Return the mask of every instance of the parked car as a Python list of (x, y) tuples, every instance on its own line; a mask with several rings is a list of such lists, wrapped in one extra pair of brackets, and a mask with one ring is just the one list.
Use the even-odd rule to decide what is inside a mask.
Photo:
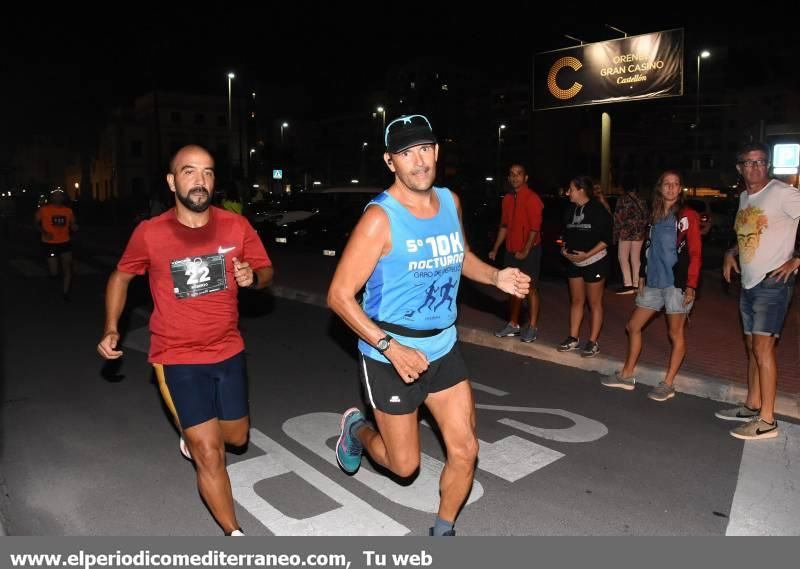
[(310, 190), (292, 195), (281, 210), (275, 210), (264, 215), (264, 220), (255, 227), (268, 247), (289, 247), (318, 252), (327, 256), (338, 256), (367, 204), (374, 196), (381, 192), (382, 188), (352, 186), (344, 186)]
[(257, 227), (261, 224), (268, 221), (273, 222), (280, 217), (286, 210), (290, 198), (286, 195), (275, 196), (269, 194), (266, 198), (248, 203), (245, 209), (245, 214), (253, 226)]
[(723, 197), (689, 197), (686, 204), (699, 213), (701, 218), (700, 226), (702, 235), (707, 237), (713, 243), (725, 244), (735, 239), (735, 233), (733, 227), (738, 206), (738, 200)]

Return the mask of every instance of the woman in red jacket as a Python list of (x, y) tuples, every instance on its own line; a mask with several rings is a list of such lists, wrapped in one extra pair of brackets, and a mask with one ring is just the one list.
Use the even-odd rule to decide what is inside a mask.
[(651, 399), (662, 402), (675, 396), (673, 383), (685, 355), (686, 348), (684, 331), (686, 320), (693, 306), (701, 268), (701, 239), (699, 214), (685, 205), (680, 174), (673, 170), (666, 170), (660, 177), (654, 189), (652, 216), (643, 250), (636, 306), (626, 327), (628, 334), (628, 349), (624, 367), (612, 377), (605, 378), (602, 382), (605, 386), (631, 390), (635, 387), (634, 371), (642, 350), (642, 330), (652, 318), (665, 308), (672, 350), (665, 378), (647, 395)]

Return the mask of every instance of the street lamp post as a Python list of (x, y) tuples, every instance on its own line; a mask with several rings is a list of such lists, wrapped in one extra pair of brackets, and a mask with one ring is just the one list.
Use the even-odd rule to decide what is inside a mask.
[(289, 127), (289, 126), (288, 122), (282, 122), (280, 129), (281, 141), (281, 145), (285, 144), (284, 143), (284, 129)]
[(361, 157), (360, 155), (361, 160), (360, 169), (360, 179), (365, 181), (366, 177), (366, 151), (368, 146), (368, 142), (364, 141), (361, 146)]
[(233, 148), (232, 121), (232, 80), (236, 77), (232, 71), (227, 74), (228, 82), (228, 132), (229, 136), (228, 140), (229, 148), (229, 153), (231, 176), (231, 181), (233, 178), (233, 163), (234, 159)]
[(696, 101), (695, 132), (695, 147), (693, 165), (695, 170), (699, 170), (699, 121), (700, 93), (700, 80), (701, 60), (710, 57), (710, 51), (705, 50), (698, 52), (697, 59), (697, 69), (696, 92)]
[(382, 125), (381, 134), (382, 136), (385, 130), (385, 121), (386, 109), (382, 106), (378, 106), (376, 110), (377, 110), (377, 112), (381, 114), (382, 120)]
[(500, 124), (498, 127), (497, 148), (497, 173), (498, 179), (500, 179), (501, 173), (501, 158), (502, 136), (502, 131), (507, 128), (505, 124)]

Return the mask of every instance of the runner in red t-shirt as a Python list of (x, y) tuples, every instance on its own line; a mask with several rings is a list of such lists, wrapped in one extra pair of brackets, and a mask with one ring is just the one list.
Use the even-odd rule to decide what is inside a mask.
[(175, 196), (175, 208), (140, 224), (135, 231), (107, 286), (105, 331), (97, 350), (106, 359), (117, 359), (124, 353), (116, 348), (119, 341), (118, 322), (124, 306), (129, 284), (134, 277), (148, 272), (154, 308), (150, 321), (151, 339), (149, 360), (155, 367), (161, 392), (181, 431), (181, 453), (195, 463), (199, 491), (226, 535), (243, 535), (235, 516), (231, 487), (225, 466), (225, 445), (242, 446), (247, 442), (249, 427), (247, 387), (244, 362), (244, 344), (238, 328), (237, 288), (241, 287), (262, 289), (272, 281), (273, 270), (266, 252), (255, 231), (244, 217), (210, 206), (215, 184), (213, 157), (202, 147), (191, 145), (179, 150), (171, 160), (167, 181)]
[(494, 261), (498, 251), (505, 240), (504, 266), (518, 268), (532, 279), (527, 297), (529, 312), (528, 327), (520, 328), (520, 317), (523, 299), (510, 295), (510, 321), (495, 334), (498, 338), (520, 335), (523, 342), (534, 342), (538, 336), (537, 326), (539, 307), (539, 299), (538, 284), (540, 273), (542, 249), (541, 244), (541, 227), (544, 204), (538, 194), (527, 186), (528, 175), (523, 165), (516, 163), (509, 168), (508, 181), (513, 191), (505, 195), (502, 204), (502, 217), (497, 237), (493, 248), (488, 255)]

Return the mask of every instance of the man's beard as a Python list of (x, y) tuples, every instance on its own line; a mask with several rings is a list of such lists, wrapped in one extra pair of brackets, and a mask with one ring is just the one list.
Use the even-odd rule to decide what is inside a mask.
[(430, 190), (435, 180), (431, 180), (430, 183), (425, 182), (423, 187), (420, 185), (419, 174), (423, 174), (428, 175), (432, 169), (428, 167), (424, 167), (411, 172), (407, 178), (403, 179), (403, 181), (408, 188), (413, 191), (423, 193)]
[[(211, 204), (210, 194), (206, 188), (202, 187), (194, 187), (184, 196), (176, 191), (177, 199), (186, 207), (193, 212), (200, 213), (206, 211)], [(201, 193), (205, 195), (205, 201), (195, 202), (191, 199), (193, 193)]]

